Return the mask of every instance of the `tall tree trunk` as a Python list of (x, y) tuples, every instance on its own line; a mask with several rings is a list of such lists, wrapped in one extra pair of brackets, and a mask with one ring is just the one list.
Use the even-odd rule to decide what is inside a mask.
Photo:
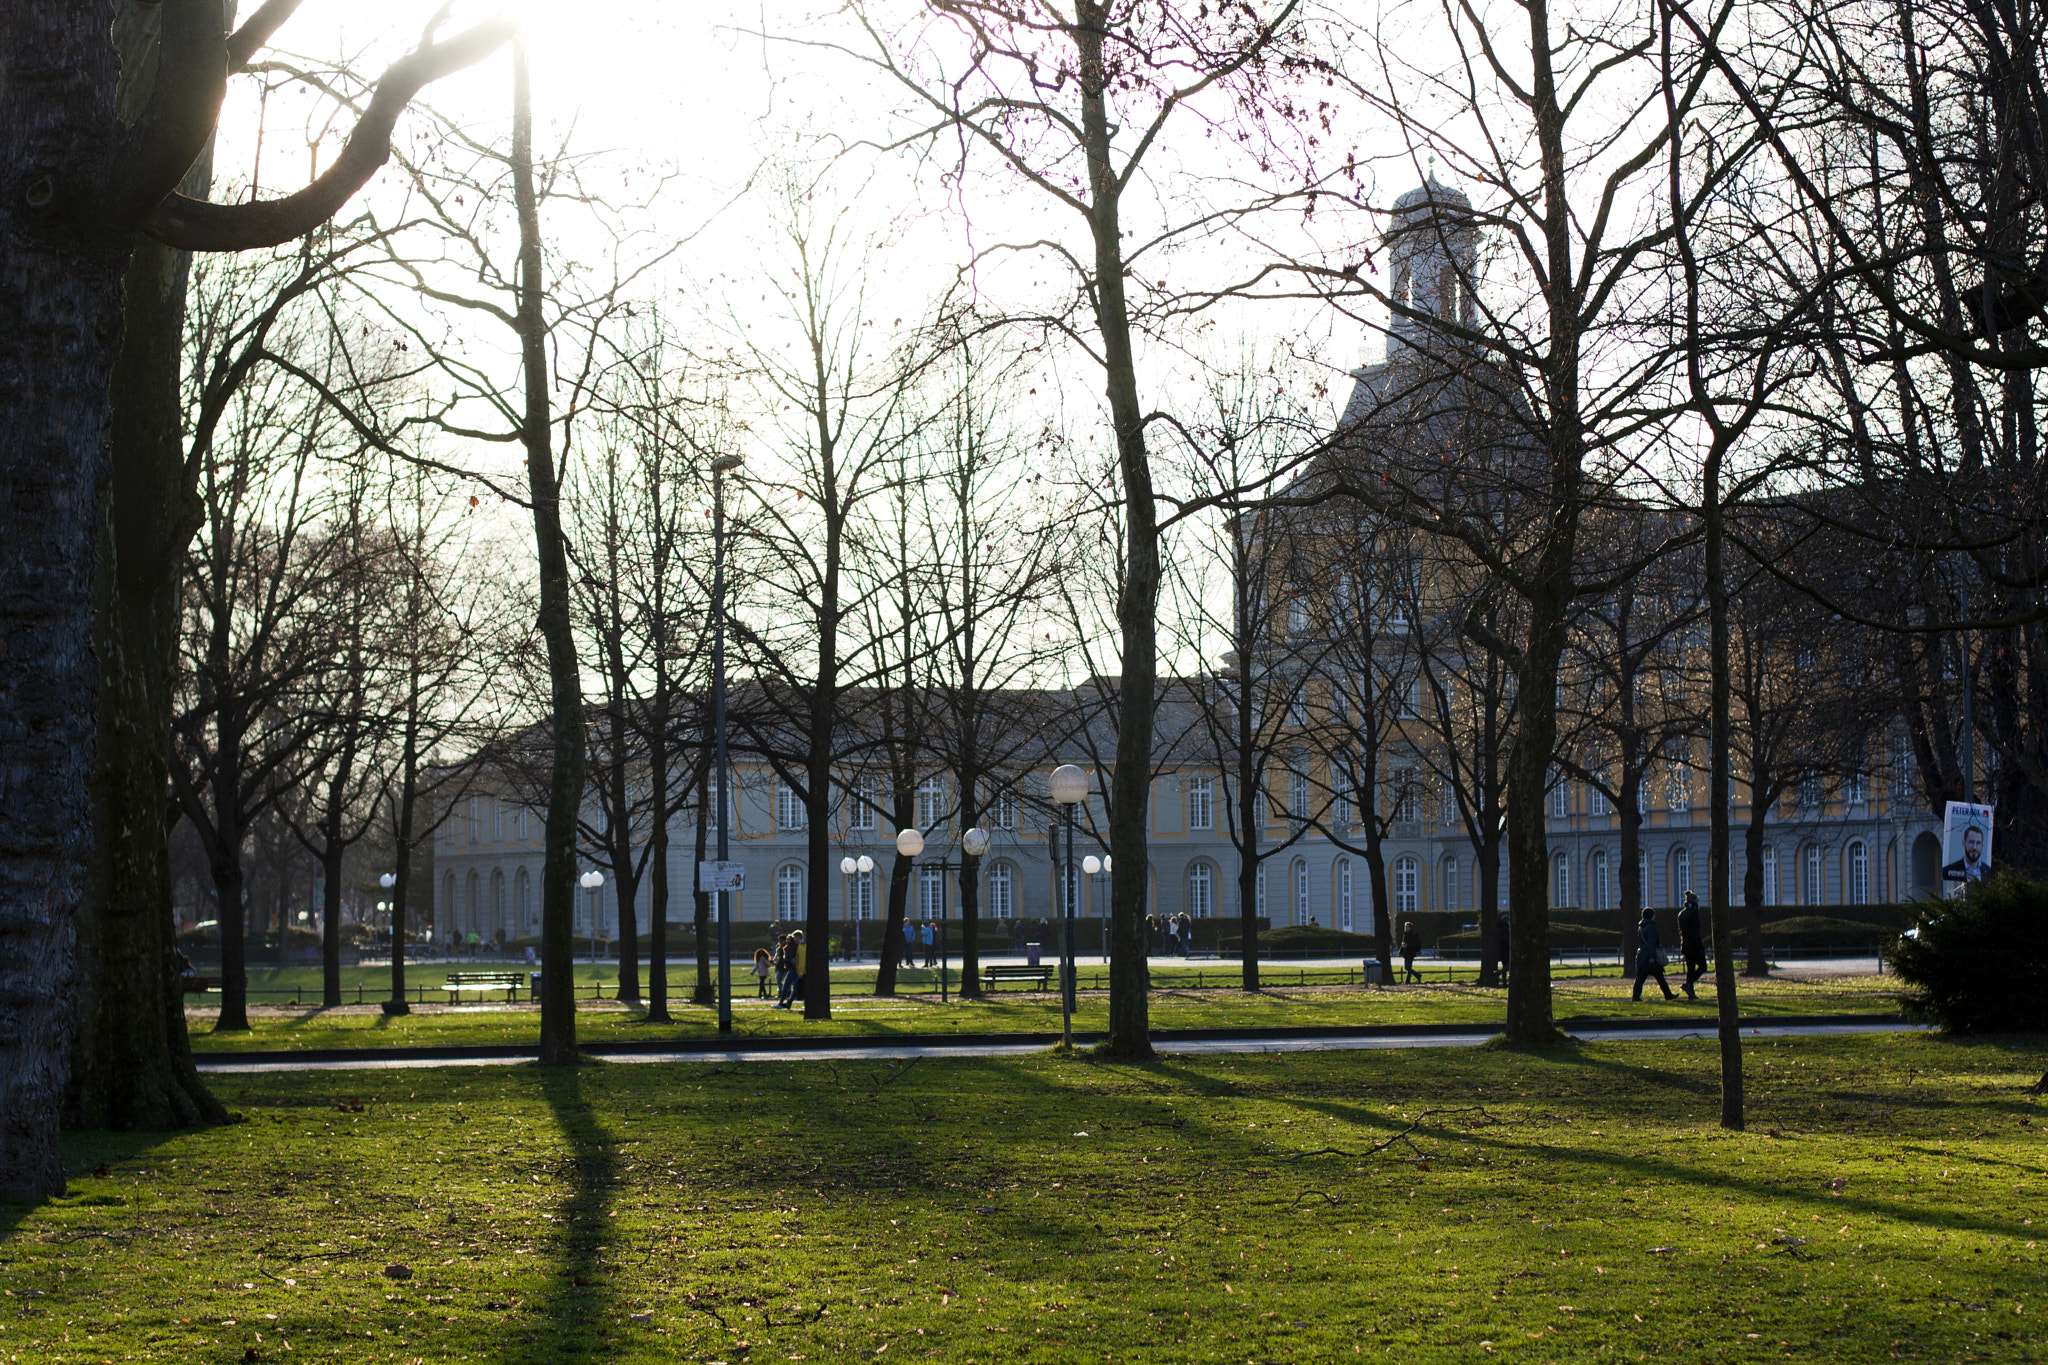
[(883, 940), (884, 948), (878, 973), (875, 993), (878, 997), (896, 995), (898, 970), (904, 942), (912, 860), (894, 853), (890, 866), (887, 907)]
[(0, 48), (10, 63), (0, 87), (0, 139), (14, 191), (0, 198), (0, 360), (0, 482), (8, 491), (0, 517), (0, 624), (8, 662), (0, 674), (0, 1196), (30, 1201), (63, 1192), (64, 1178), (57, 1150), (57, 1118), (67, 1084), (77, 911), (85, 890), (92, 847), (91, 783), (99, 667), (94, 651), (92, 575), (107, 466), (107, 398), (120, 320), (126, 243), (70, 244), (46, 236), (35, 206), (55, 192), (30, 168), (72, 164), (76, 131), (104, 124), (116, 80), (104, 6), (17, 4), (0, 7)]
[(1708, 456), (1703, 482), (1704, 557), (1709, 605), (1711, 809), (1709, 874), (1721, 1070), (1721, 1127), (1740, 1131), (1745, 1125), (1744, 1072), (1729, 903), (1731, 703), (1729, 629), (1729, 594), (1725, 574), (1725, 529), (1720, 487), (1722, 451), (1718, 442)]
[(524, 37), (513, 40), (514, 97), (513, 172), (520, 238), (517, 320), (522, 359), (525, 407), (521, 433), (534, 518), (540, 598), (538, 624), (546, 647), (550, 682), (552, 761), (545, 828), (541, 944), (542, 974), (539, 1060), (542, 1065), (572, 1065), (577, 1062), (573, 946), (577, 822), (585, 785), (585, 721), (571, 616), (567, 559), (552, 439), (546, 327), (542, 311), (543, 263), (532, 155), (531, 97)]
[(330, 839), (321, 854), (322, 890), (322, 976), (323, 1008), (335, 1008), (341, 1004), (340, 958), (341, 900), (346, 845), (336, 837)]
[(669, 833), (669, 761), (667, 743), (667, 710), (665, 696), (657, 699), (649, 745), (652, 823), (649, 849), (650, 907), (650, 942), (646, 1023), (671, 1023), (667, 1002), (666, 937), (667, 909), (669, 902), (668, 869)]
[(226, 1109), (207, 1089), (192, 1060), (182, 992), (175, 978), (174, 918), (167, 838), (172, 691), (177, 658), (179, 565), (199, 519), (184, 478), (179, 385), (187, 255), (144, 239), (123, 280), (125, 331), (111, 386), (110, 454), (114, 476), (103, 504), (95, 595), (95, 646), (100, 672), (98, 735), (92, 791), (94, 859), (79, 913), (77, 980), (65, 1125), (72, 1128), (161, 1129), (227, 1121)]
[(1161, 578), (1157, 516), (1134, 362), (1119, 215), (1120, 182), (1111, 162), (1112, 131), (1105, 96), (1110, 77), (1103, 51), (1109, 21), (1100, 0), (1078, 0), (1073, 36), (1079, 50), (1081, 107), (1091, 206), (1089, 216), (1093, 250), (1093, 299), (1122, 485), (1125, 546), (1117, 614), (1122, 636), (1115, 766), (1108, 783), (1108, 820), (1111, 852), (1110, 1003), (1105, 1053), (1127, 1057), (1150, 1057), (1146, 917), (1150, 867), (1147, 840), (1157, 669), (1157, 602)]

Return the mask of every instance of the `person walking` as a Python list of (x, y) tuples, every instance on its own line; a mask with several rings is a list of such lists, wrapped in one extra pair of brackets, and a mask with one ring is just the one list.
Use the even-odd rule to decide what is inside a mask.
[(1404, 963), (1405, 972), (1403, 984), (1421, 983), (1422, 978), (1415, 968), (1414, 962), (1422, 947), (1421, 937), (1413, 921), (1405, 922), (1400, 947)]
[(793, 935), (784, 937), (777, 942), (774, 960), (778, 986), (778, 999), (776, 1008), (788, 1009), (796, 990), (796, 949)]
[(1634, 984), (1633, 1000), (1640, 1003), (1645, 980), (1654, 976), (1667, 1001), (1676, 998), (1665, 977), (1664, 968), (1665, 963), (1654, 909), (1645, 908), (1638, 929), (1637, 967)]
[(757, 998), (770, 998), (769, 979), (773, 971), (773, 962), (769, 949), (763, 947), (756, 950), (753, 959), (752, 970), (757, 980)]
[(1688, 999), (1697, 1000), (1695, 984), (1707, 972), (1707, 962), (1702, 935), (1700, 906), (1694, 893), (1687, 890), (1677, 918), (1682, 954), (1687, 970), (1682, 987)]
[(906, 919), (899, 926), (898, 932), (900, 944), (900, 964), (903, 968), (916, 966), (914, 946), (916, 930), (915, 926)]
[(934, 922), (928, 919), (921, 926), (921, 938), (924, 949), (925, 967), (931, 969), (937, 967), (937, 936)]
[(802, 1001), (805, 997), (805, 974), (807, 963), (807, 940), (804, 931), (798, 930), (791, 935), (793, 942), (793, 974), (794, 978), (792, 997), (794, 1001)]

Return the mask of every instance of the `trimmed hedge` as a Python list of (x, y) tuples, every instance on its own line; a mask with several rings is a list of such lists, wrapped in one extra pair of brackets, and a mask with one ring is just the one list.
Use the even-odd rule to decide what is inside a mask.
[(1957, 899), (1926, 904), (1916, 924), (1898, 939), (1893, 959), (1898, 975), (1917, 992), (1904, 998), (1908, 1011), (1953, 1033), (2048, 1030), (2048, 938), (2041, 930), (2048, 921), (2048, 884), (2005, 873), (1974, 887)]
[[(1554, 923), (1549, 926), (1549, 939), (1553, 949), (1568, 948), (1596, 948), (1613, 949), (1620, 947), (1622, 936), (1619, 931), (1596, 926), (1564, 923)], [(1465, 931), (1438, 937), (1436, 945), (1443, 948), (1476, 949), (1483, 943), (1480, 931)]]
[[(1280, 951), (1363, 957), (1374, 952), (1375, 936), (1319, 927), (1290, 926), (1260, 933), (1258, 940), (1261, 952)], [(1218, 947), (1225, 951), (1242, 951), (1242, 936), (1234, 932), (1218, 935)]]
[[(1766, 922), (1761, 927), (1766, 946), (1797, 948), (1851, 947), (1880, 948), (1889, 945), (1899, 936), (1896, 929), (1874, 924), (1815, 915), (1807, 915)], [(1738, 935), (1746, 931), (1738, 927)]]

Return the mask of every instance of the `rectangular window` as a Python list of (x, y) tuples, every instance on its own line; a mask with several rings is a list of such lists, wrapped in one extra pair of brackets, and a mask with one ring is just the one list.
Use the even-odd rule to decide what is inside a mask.
[(501, 798), (489, 798), (492, 814), (493, 842), (503, 843), (505, 839), (505, 827), (506, 801)]
[(1352, 818), (1352, 781), (1349, 767), (1343, 761), (1333, 761), (1331, 765), (1332, 784), (1331, 803), (1331, 816), (1333, 823), (1341, 828), (1349, 825)]
[(1610, 809), (1606, 792), (1596, 785), (1587, 784), (1587, 806), (1588, 814), (1594, 816), (1606, 816)]
[(1300, 770), (1289, 770), (1288, 815), (1298, 825), (1307, 823), (1311, 814), (1311, 797), (1309, 776)]
[(1456, 825), (1460, 820), (1456, 785), (1448, 780), (1444, 780), (1439, 787), (1439, 822), (1444, 825)]
[(1348, 698), (1340, 681), (1332, 680), (1330, 684), (1330, 713), (1333, 720), (1342, 723), (1349, 719), (1349, 709)]
[(920, 830), (929, 831), (940, 826), (944, 818), (945, 790), (943, 777), (934, 775), (919, 782), (916, 798), (916, 822)]
[(1297, 684), (1290, 696), (1288, 708), (1288, 724), (1297, 727), (1306, 727), (1309, 719), (1305, 684)]
[(1310, 628), (1310, 616), (1308, 599), (1299, 585), (1294, 585), (1289, 588), (1288, 619), (1288, 629), (1290, 633), (1298, 635), (1307, 633)]
[(1418, 679), (1410, 678), (1403, 683), (1400, 690), (1400, 705), (1399, 716), (1403, 719), (1414, 719), (1420, 716), (1420, 688)]
[(945, 909), (945, 887), (943, 871), (937, 867), (925, 866), (919, 868), (919, 917), (926, 919), (940, 919)]
[(1206, 776), (1193, 776), (1187, 779), (1187, 826), (1192, 831), (1207, 831), (1214, 829), (1214, 814), (1213, 803), (1214, 779)]
[(1890, 797), (1895, 802), (1907, 800), (1912, 796), (1915, 771), (1915, 759), (1909, 742), (1901, 738), (1893, 745), (1889, 764), (1890, 772)]
[(807, 813), (805, 805), (794, 788), (786, 782), (778, 780), (776, 786), (776, 824), (778, 829), (785, 832), (801, 831), (807, 827)]
[(992, 810), (992, 823), (997, 830), (1014, 831), (1017, 827), (1017, 799), (1014, 791), (1006, 788), (996, 795)]
[(1395, 821), (1405, 823), (1418, 821), (1421, 790), (1416, 768), (1411, 767), (1394, 768), (1391, 778), (1390, 793), (1391, 818)]
[(1570, 783), (1560, 774), (1553, 770), (1552, 777), (1552, 784), (1547, 794), (1548, 815), (1554, 819), (1568, 818), (1570, 814)]
[(1691, 782), (1692, 776), (1687, 754), (1684, 746), (1675, 744), (1667, 752), (1666, 758), (1667, 776), (1667, 808), (1675, 812), (1690, 811), (1692, 803)]
[(855, 832), (871, 832), (877, 830), (877, 810), (880, 786), (878, 777), (871, 774), (862, 774), (855, 779), (849, 797), (848, 829)]

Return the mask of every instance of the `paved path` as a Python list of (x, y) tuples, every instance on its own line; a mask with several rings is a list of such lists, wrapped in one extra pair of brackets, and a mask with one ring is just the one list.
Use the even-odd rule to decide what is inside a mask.
[[(887, 1060), (948, 1057), (975, 1058), (1022, 1056), (1046, 1052), (1046, 1043), (963, 1043), (955, 1044), (875, 1045), (860, 1047), (694, 1050), (613, 1054), (604, 1059), (614, 1063), (702, 1063)], [(1471, 1033), (1278, 1038), (1254, 1036), (1195, 1040), (1158, 1040), (1155, 1045), (1160, 1053), (1196, 1054), (1409, 1049), (1477, 1046), (1498, 1035), (1498, 1029), (1476, 1029)], [(525, 1065), (532, 1060), (529, 1055), (462, 1059), (360, 1056), (344, 1060), (264, 1061), (238, 1062), (229, 1054), (201, 1054), (198, 1060), (201, 1071), (217, 1075), (303, 1072)], [(1814, 1037), (1919, 1031), (1923, 1026), (1901, 1021), (1882, 1023), (1756, 1025), (1744, 1027), (1744, 1037)], [(1645, 1041), (1714, 1037), (1712, 1026), (1686, 1030), (1669, 1027), (1586, 1030), (1586, 1035), (1604, 1041)]]

